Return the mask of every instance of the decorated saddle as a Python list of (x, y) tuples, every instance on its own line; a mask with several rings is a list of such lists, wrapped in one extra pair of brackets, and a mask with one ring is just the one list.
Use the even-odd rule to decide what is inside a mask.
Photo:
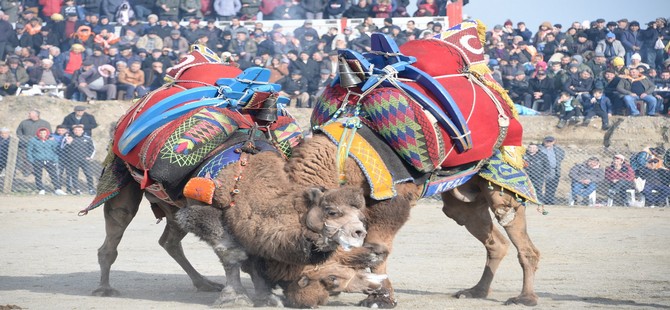
[[(467, 21), (438, 35), (433, 39), (409, 41), (399, 48), (391, 39), (380, 33), (372, 34), (372, 51), (362, 54), (349, 50), (339, 50), (339, 77), (324, 92), (316, 104), (311, 120), (314, 130), (332, 131), (331, 123), (337, 122), (350, 127), (354, 117), (379, 134), (404, 161), (420, 172), (430, 174), (424, 190), (426, 196), (449, 190), (464, 183), (476, 173), (496, 154), (506, 165), (522, 173), (522, 129), (512, 102), (504, 89), (493, 79), (485, 62), (483, 45), (485, 29), (475, 21)], [(534, 193), (523, 197), (535, 202)]]
[(206, 47), (195, 45), (187, 55), (175, 66), (167, 70), (166, 84), (140, 99), (118, 122), (108, 158), (105, 162), (104, 178), (99, 186), (98, 196), (86, 210), (95, 208), (118, 193), (119, 189), (133, 179), (144, 189), (164, 201), (174, 205), (182, 196), (183, 186), (199, 167), (210, 158), (226, 150), (226, 140), (236, 132), (250, 130), (262, 133), (273, 147), (288, 156), (293, 148), (302, 140), (302, 132), (296, 121), (283, 108), (290, 100), (279, 95), (280, 85), (269, 83), (270, 71), (262, 68), (251, 68), (244, 71), (224, 63)]

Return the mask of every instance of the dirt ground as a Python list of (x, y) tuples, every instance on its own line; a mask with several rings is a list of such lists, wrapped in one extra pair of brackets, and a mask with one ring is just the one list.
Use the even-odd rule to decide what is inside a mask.
[[(14, 305), (27, 309), (207, 309), (216, 298), (218, 293), (196, 293), (187, 276), (156, 242), (165, 224), (156, 224), (147, 204), (143, 205), (135, 221), (130, 225), (120, 246), (118, 259), (112, 268), (111, 284), (123, 294), (117, 298), (91, 297), (90, 292), (97, 287), (99, 275), (96, 251), (104, 239), (104, 221), (100, 208), (81, 218), (76, 212), (87, 205), (91, 197), (21, 196), (0, 196), (0, 301), (0, 306)], [(670, 309), (670, 251), (668, 244), (670, 213), (667, 209), (560, 207), (548, 207), (549, 215), (543, 216), (531, 208), (528, 212), (529, 233), (543, 255), (534, 285), (540, 298), (538, 309)], [(461, 289), (474, 285), (480, 276), (485, 260), (484, 248), (462, 228), (441, 214), (441, 204), (433, 200), (424, 200), (412, 212), (412, 218), (397, 236), (394, 252), (390, 259), (389, 274), (394, 283), (399, 301), (398, 309), (527, 309), (522, 306), (502, 306), (505, 300), (520, 293), (522, 272), (516, 260), (516, 251), (512, 248), (503, 262), (493, 283), (493, 291), (487, 300), (454, 299), (451, 295)], [(223, 270), (212, 251), (193, 236), (188, 236), (183, 243), (186, 253), (198, 270), (215, 281), (223, 281)], [(362, 295), (348, 294), (333, 299), (325, 309), (353, 308)], [(245, 276), (245, 283), (251, 288), (251, 281)]]

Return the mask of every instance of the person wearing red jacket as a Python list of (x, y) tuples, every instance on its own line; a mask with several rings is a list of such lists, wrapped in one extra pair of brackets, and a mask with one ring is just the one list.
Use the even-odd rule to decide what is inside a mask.
[(635, 173), (630, 164), (626, 162), (625, 156), (621, 154), (618, 154), (613, 157), (612, 164), (605, 169), (605, 178), (608, 188), (608, 198), (612, 200), (613, 204), (618, 205), (624, 205), (626, 190), (634, 188)]
[(40, 13), (45, 17), (49, 18), (52, 15), (56, 13), (60, 13), (63, 2), (62, 0), (39, 0), (39, 2), (38, 2), (42, 7), (42, 9)]

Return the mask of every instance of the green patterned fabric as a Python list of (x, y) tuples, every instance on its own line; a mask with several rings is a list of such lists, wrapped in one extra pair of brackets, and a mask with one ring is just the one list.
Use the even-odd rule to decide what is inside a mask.
[(510, 165), (503, 160), (501, 153), (498, 150), (490, 159), (487, 165), (486, 165), (480, 170), (479, 175), (483, 178), (503, 188), (516, 194), (516, 195), (529, 202), (539, 204), (535, 190), (527, 174), (522, 169), (518, 169)]

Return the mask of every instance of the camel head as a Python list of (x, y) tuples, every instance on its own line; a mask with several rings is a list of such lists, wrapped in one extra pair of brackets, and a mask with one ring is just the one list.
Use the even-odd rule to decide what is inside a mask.
[(382, 288), (382, 281), (386, 279), (387, 275), (379, 275), (368, 272), (363, 269), (356, 269), (337, 263), (332, 264), (311, 266), (305, 268), (302, 273), (300, 279), (289, 284), (284, 293), (288, 300), (289, 306), (303, 308), (316, 308), (317, 306), (326, 304), (330, 295), (336, 294), (342, 292), (356, 293), (358, 292), (366, 294), (379, 293)]
[(319, 236), (319, 240), (314, 241), (316, 245), (321, 251), (334, 250), (339, 244), (345, 251), (353, 247), (359, 247), (363, 245), (364, 240), (367, 235), (363, 212), (365, 207), (365, 201), (362, 189), (354, 187), (341, 187), (341, 188), (325, 190), (321, 188), (312, 188), (306, 191), (305, 195), (309, 208), (305, 218), (306, 227)]

